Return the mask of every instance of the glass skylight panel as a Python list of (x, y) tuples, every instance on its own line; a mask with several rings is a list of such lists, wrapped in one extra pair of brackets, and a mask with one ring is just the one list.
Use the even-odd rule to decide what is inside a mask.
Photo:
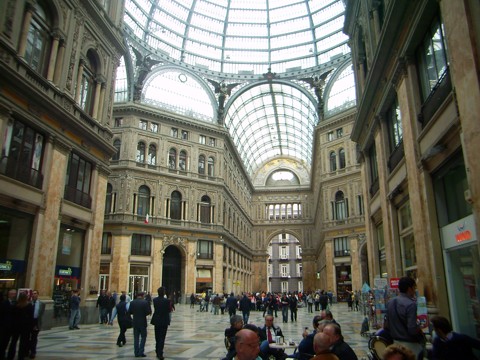
[(228, 53), (232, 51), (233, 49), (237, 50), (248, 49), (258, 49), (262, 50), (266, 52), (268, 49), (268, 37), (253, 37), (255, 38), (247, 37), (227, 37), (225, 41), (225, 51)]
[[(194, 11), (197, 13), (212, 17), (224, 21), (226, 16), (227, 10), (226, 6), (217, 5), (212, 2), (200, 1), (196, 1)], [(229, 4), (224, 4), (227, 5)]]
[(344, 110), (346, 106), (350, 107), (356, 105), (356, 96), (354, 75), (353, 71), (352, 66), (348, 66), (340, 75), (333, 85), (328, 95), (327, 100), (325, 106), (326, 111), (333, 112), (337, 109)]
[[(161, 1), (161, 3), (160, 4), (157, 0), (157, 7), (170, 16), (175, 17), (183, 21), (183, 22), (187, 21), (191, 6), (191, 4), (187, 4), (187, 2), (182, 0), (182, 4), (172, 1)], [(186, 5), (184, 6), (181, 5)]]
[(223, 33), (225, 24), (223, 20), (215, 19), (211, 17), (195, 14), (193, 14), (190, 22), (192, 26), (200, 29), (204, 29), (208, 30), (208, 33), (213, 33), (212, 35), (223, 37)]
[[(270, 8), (270, 21), (274, 22), (287, 20), (305, 15), (306, 11), (306, 6), (304, 1), (303, 3), (291, 4), (287, 6), (279, 7), (274, 7)], [(275, 5), (277, 5), (275, 1), (271, 1)]]
[(120, 63), (116, 71), (115, 82), (115, 97), (114, 102), (123, 102), (128, 100), (128, 93), (127, 72), (125, 64), (125, 60), (123, 55), (120, 60)]
[(231, 22), (227, 24), (226, 31), (226, 38), (228, 41), (230, 37), (235, 36), (240, 36), (249, 38), (252, 37), (268, 37), (268, 28), (263, 24), (256, 24), (236, 23)]

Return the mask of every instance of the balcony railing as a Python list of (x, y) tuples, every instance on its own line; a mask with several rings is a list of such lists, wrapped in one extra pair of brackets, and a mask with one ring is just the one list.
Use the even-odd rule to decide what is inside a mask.
[(80, 191), (70, 186), (66, 185), (65, 188), (64, 198), (69, 201), (73, 202), (77, 204), (90, 209), (92, 200), (90, 195), (86, 193)]
[(418, 119), (421, 123), (423, 129), (427, 125), (441, 105), (452, 91), (452, 86), (449, 68), (447, 68), (440, 78), (428, 97), (422, 105), (420, 114), (418, 115)]
[(0, 164), (0, 173), (4, 175), (24, 183), (35, 187), (41, 189), (43, 184), (43, 175), (39, 171), (32, 168), (26, 167), (22, 164), (14, 159), (10, 159), (7, 157), (3, 157)]

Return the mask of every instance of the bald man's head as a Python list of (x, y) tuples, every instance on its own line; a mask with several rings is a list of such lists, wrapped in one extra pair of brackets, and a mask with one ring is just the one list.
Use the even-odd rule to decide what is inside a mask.
[(257, 356), (260, 351), (259, 342), (259, 337), (257, 333), (251, 330), (247, 329), (242, 329), (236, 333), (235, 338), (235, 347), (237, 354), (238, 360), (255, 360)]
[(327, 334), (322, 332), (318, 332), (314, 337), (314, 348), (315, 354), (320, 354), (329, 351), (330, 345), (330, 338)]

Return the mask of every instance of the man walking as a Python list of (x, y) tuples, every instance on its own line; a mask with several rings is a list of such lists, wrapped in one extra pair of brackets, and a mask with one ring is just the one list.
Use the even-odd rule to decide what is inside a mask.
[(167, 333), (168, 327), (170, 324), (170, 315), (171, 309), (170, 302), (165, 296), (165, 290), (163, 286), (158, 289), (158, 297), (153, 299), (154, 313), (151, 320), (151, 323), (155, 328), (156, 354), (158, 359), (163, 360), (164, 358), (163, 353), (166, 335)]
[(77, 330), (79, 329), (78, 325), (80, 321), (81, 318), (80, 307), (81, 298), (78, 294), (78, 290), (73, 290), (72, 294), (70, 298), (70, 312), (69, 329), (72, 330)]
[(146, 357), (144, 350), (146, 341), (147, 333), (147, 321), (146, 317), (151, 314), (151, 309), (148, 303), (144, 298), (144, 292), (138, 292), (135, 300), (131, 301), (128, 312), (133, 316), (134, 349), (134, 353), (135, 357)]
[(394, 343), (398, 343), (408, 348), (413, 351), (417, 358), (423, 358), (423, 336), (421, 328), (417, 323), (417, 305), (415, 297), (416, 285), (415, 280), (409, 277), (402, 277), (399, 281), (399, 288), (400, 294), (388, 302), (387, 307), (387, 326), (394, 341)]

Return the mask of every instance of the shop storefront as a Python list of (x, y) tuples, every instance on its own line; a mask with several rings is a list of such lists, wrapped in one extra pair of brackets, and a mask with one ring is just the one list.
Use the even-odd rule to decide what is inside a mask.
[(149, 266), (145, 265), (137, 265), (133, 264), (130, 266), (129, 287), (129, 295), (133, 300), (138, 292), (145, 292), (149, 291)]
[(337, 301), (347, 301), (349, 294), (352, 290), (351, 269), (351, 265), (336, 265), (336, 282), (337, 286), (336, 289)]
[(85, 233), (82, 229), (75, 228), (62, 224), (60, 229), (55, 270), (54, 291), (70, 292), (72, 290), (81, 288), (82, 261), (83, 257), (83, 248)]
[(28, 214), (0, 207), (0, 292), (6, 293), (11, 288), (23, 288), (25, 284), (26, 271), (27, 267), (28, 251), (32, 234), (32, 228), (34, 219), (33, 215)]
[(213, 284), (212, 269), (210, 268), (198, 268), (197, 270), (196, 287), (196, 293), (201, 293), (211, 291), (213, 288)]
[(441, 229), (444, 258), (452, 322), (454, 329), (461, 333), (467, 334), (475, 338), (480, 338), (480, 259), (478, 251), (478, 237), (475, 230), (473, 214), (466, 217), (446, 226)]

